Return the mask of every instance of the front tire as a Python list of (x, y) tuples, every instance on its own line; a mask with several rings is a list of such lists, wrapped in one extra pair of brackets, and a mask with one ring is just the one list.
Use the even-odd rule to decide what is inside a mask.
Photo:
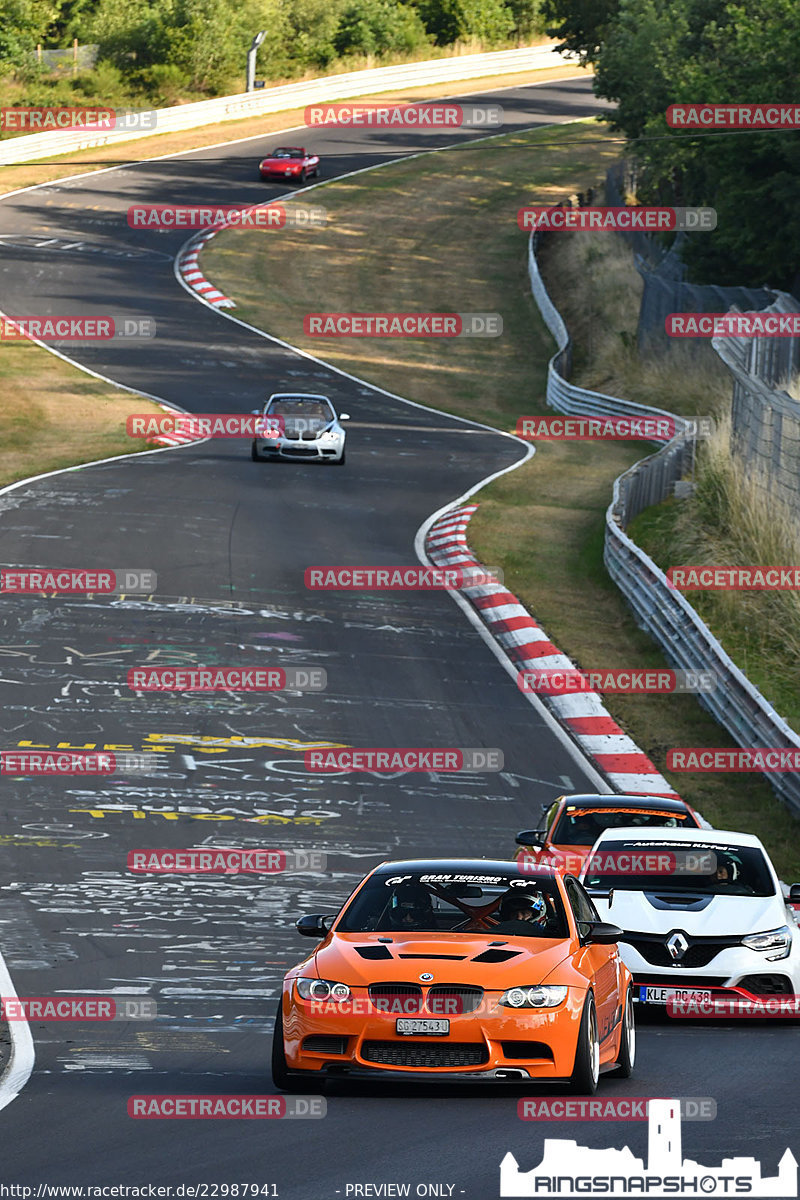
[(626, 997), (620, 1036), (620, 1050), (616, 1068), (608, 1074), (614, 1077), (623, 1078), (631, 1078), (635, 1061), (636, 1038), (632, 992), (629, 987)]
[(596, 1008), (593, 993), (588, 991), (582, 1014), (574, 1067), (570, 1080), (570, 1092), (580, 1095), (592, 1095), (596, 1094), (599, 1078), (599, 1064), (600, 1052)]
[(263, 461), (262, 456), (258, 453), (256, 442), (254, 441), (251, 446), (251, 457), (252, 461), (257, 462)]
[(341, 455), (340, 459), (333, 460), (333, 465), (338, 465), (340, 466), (345, 465), (346, 459), (346, 452), (344, 448)]
[(307, 173), (304, 168), (299, 175), (299, 182), (301, 186), (305, 185), (307, 178)]
[(279, 1090), (291, 1093), (302, 1091), (302, 1084), (299, 1078), (291, 1074), (287, 1066), (283, 1033), (282, 1010), (282, 1000), (277, 1011), (272, 1045), (271, 1064), (273, 1083)]

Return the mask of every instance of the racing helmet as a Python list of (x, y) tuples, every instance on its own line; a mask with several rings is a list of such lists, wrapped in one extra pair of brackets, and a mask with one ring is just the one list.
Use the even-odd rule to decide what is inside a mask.
[(540, 892), (530, 893), (518, 893), (507, 893), (502, 899), (499, 911), (500, 920), (505, 921), (513, 918), (513, 914), (521, 910), (533, 912), (533, 922), (543, 922), (547, 914), (547, 907), (543, 896)]
[(427, 888), (418, 883), (405, 882), (396, 887), (392, 896), (390, 910), (394, 914), (400, 915), (406, 913), (425, 915), (429, 914), (432, 909), (431, 895)]

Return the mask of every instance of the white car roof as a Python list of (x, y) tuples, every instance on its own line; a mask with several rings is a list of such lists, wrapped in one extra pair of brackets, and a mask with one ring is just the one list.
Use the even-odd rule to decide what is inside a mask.
[(734, 845), (764, 849), (759, 838), (751, 834), (715, 829), (626, 826), (604, 830), (597, 840), (595, 846), (623, 835), (633, 836), (648, 841), (686, 842), (691, 843), (699, 842), (710, 845)]
[(266, 403), (279, 399), (304, 399), (323, 400), (329, 404), (333, 404), (327, 396), (320, 394), (293, 392), (287, 392), (283, 393), (275, 393), (269, 396)]

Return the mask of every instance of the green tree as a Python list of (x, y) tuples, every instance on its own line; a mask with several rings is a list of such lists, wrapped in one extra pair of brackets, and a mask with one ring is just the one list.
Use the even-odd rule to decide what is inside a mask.
[(694, 279), (729, 284), (792, 286), (800, 261), (800, 219), (796, 210), (800, 185), (800, 143), (796, 132), (694, 133), (670, 130), (664, 113), (671, 103), (796, 102), (797, 81), (800, 77), (800, 27), (797, 0), (674, 0), (666, 6), (653, 0), (622, 0), (618, 17), (607, 33), (596, 63), (596, 91), (618, 105), (612, 124), (626, 134), (641, 170), (638, 191), (641, 202), (713, 206), (718, 214), (717, 230), (688, 237), (684, 254)]
[(389, 52), (414, 52), (430, 40), (417, 10), (407, 5), (390, 0), (354, 0), (343, 12), (333, 43), (338, 54), (359, 53), (366, 55), (379, 55)]
[(595, 60), (609, 30), (615, 21), (620, 5), (620, 0), (543, 0), (542, 11), (546, 32), (549, 36), (560, 39), (559, 49), (577, 54), (584, 65)]

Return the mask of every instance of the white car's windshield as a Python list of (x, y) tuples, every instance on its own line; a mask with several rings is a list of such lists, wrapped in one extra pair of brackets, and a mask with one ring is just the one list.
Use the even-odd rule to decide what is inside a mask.
[(273, 400), (267, 407), (266, 415), (286, 418), (300, 418), (311, 420), (328, 422), (332, 420), (334, 416), (333, 410), (325, 400), (311, 399), (286, 399)]
[(763, 852), (757, 847), (699, 841), (671, 841), (622, 836), (602, 841), (593, 851), (587, 863), (583, 883), (589, 893), (612, 889), (667, 892), (677, 891), (719, 895), (768, 897), (775, 894), (775, 887)]

